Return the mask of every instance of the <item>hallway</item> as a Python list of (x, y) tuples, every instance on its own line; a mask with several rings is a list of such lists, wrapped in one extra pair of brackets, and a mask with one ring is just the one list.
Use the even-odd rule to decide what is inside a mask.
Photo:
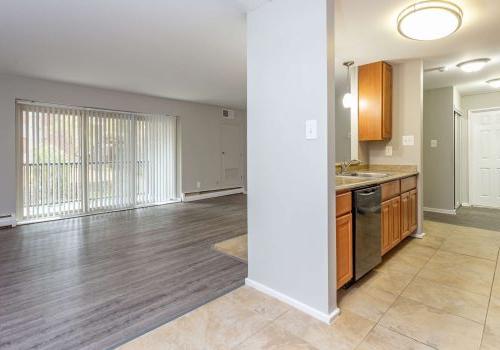
[(496, 209), (472, 207), (460, 207), (455, 215), (444, 214), (431, 212), (424, 212), (424, 219), (455, 225), (494, 231), (500, 230), (500, 209)]

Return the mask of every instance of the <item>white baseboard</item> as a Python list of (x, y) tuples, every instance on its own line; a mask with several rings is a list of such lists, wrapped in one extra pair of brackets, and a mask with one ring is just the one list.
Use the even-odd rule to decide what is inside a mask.
[(337, 307), (331, 314), (326, 314), (315, 309), (286, 295), (268, 287), (258, 282), (252, 280), (246, 277), (245, 282), (246, 285), (281, 301), (327, 324), (331, 324), (335, 318), (339, 315), (340, 311)]
[(17, 221), (14, 215), (10, 216), (0, 217), (0, 227), (4, 227), (8, 226), (15, 227), (17, 226)]
[(182, 194), (182, 201), (185, 202), (197, 201), (199, 200), (212, 198), (230, 195), (235, 194), (244, 193), (244, 189), (242, 188), (232, 188), (234, 189), (222, 190), (212, 191), (203, 193), (191, 194)]
[(456, 215), (456, 211), (455, 209), (453, 210), (442, 209), (434, 208), (424, 207), (423, 210), (427, 212), (431, 212), (445, 214), (452, 215)]
[(416, 232), (410, 235), (410, 236), (414, 238), (421, 239), (423, 239), (425, 237), (426, 233), (424, 232), (418, 233)]
[(464, 207), (470, 207), (472, 206), (468, 203), (462, 203), (461, 205)]

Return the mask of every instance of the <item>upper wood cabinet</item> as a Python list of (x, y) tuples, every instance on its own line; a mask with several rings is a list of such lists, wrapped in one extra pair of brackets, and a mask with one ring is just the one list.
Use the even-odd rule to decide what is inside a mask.
[(358, 72), (358, 141), (378, 141), (391, 139), (392, 135), (392, 66), (385, 62), (377, 62), (360, 66)]

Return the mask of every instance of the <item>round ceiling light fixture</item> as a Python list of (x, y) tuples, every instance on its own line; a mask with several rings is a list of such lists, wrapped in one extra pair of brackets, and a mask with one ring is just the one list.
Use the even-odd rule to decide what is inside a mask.
[(492, 79), (485, 82), (487, 83), (494, 88), (500, 88), (500, 78), (495, 78), (497, 79)]
[(409, 39), (424, 41), (441, 39), (450, 35), (457, 31), (460, 27), (462, 23), (463, 12), (460, 7), (450, 2), (442, 0), (430, 0), (424, 1), (416, 2), (403, 10), (399, 15), (397, 20), (398, 30), (400, 34)]
[(457, 64), (457, 67), (461, 69), (463, 71), (467, 73), (477, 72), (483, 69), (484, 67), (490, 60), (489, 58), (478, 58), (480, 59), (476, 59), (463, 62)]

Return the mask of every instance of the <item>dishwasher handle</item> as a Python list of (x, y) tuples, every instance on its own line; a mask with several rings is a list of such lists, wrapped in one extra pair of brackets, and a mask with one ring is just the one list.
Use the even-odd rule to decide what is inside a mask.
[(363, 196), (371, 196), (377, 193), (377, 189), (374, 189), (369, 192), (359, 192), (358, 195)]

